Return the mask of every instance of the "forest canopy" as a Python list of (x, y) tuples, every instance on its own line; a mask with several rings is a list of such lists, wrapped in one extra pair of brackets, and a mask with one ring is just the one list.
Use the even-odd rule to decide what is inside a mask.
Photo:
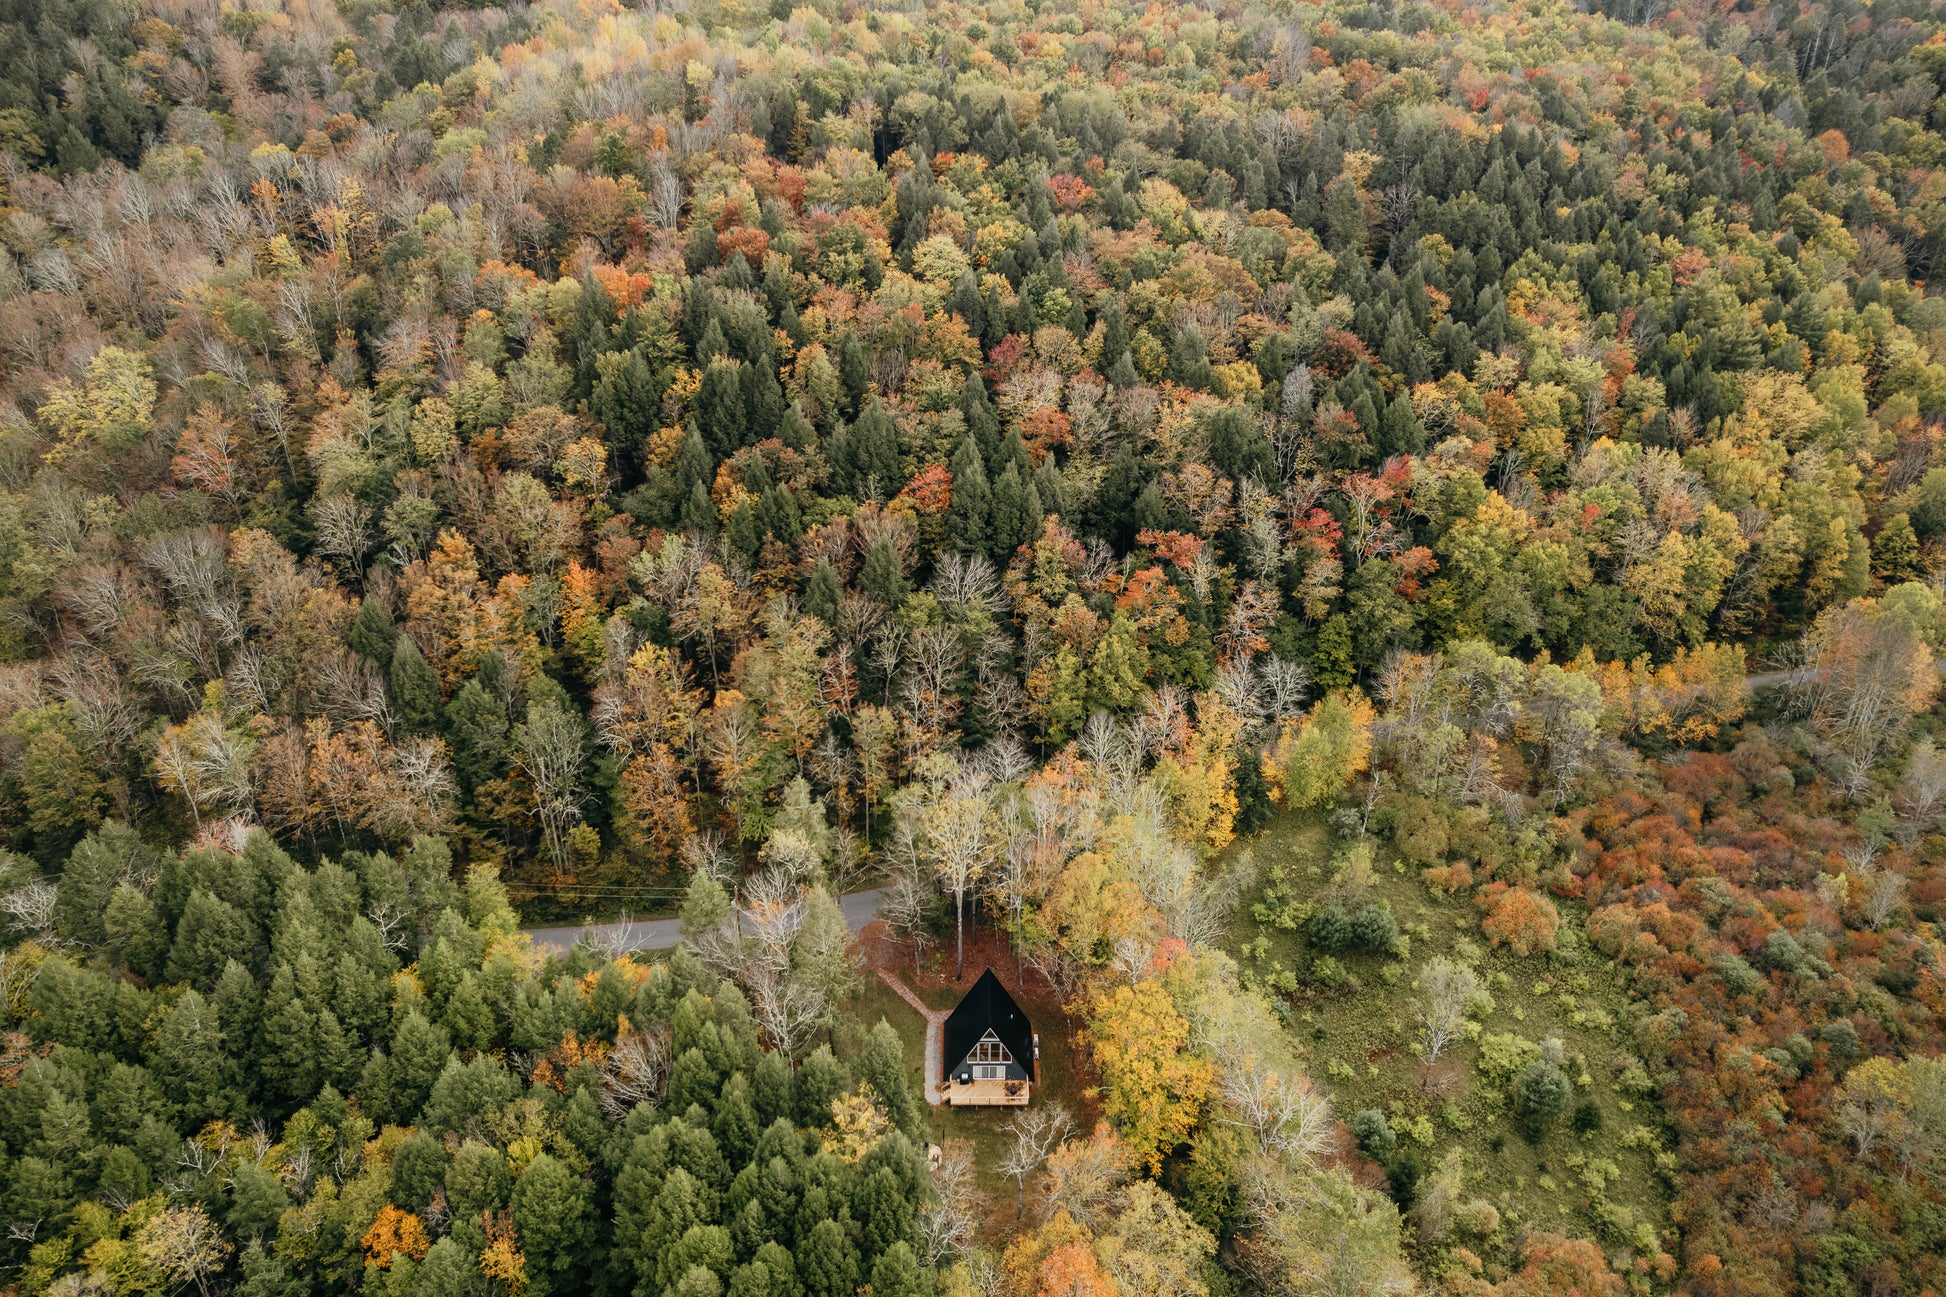
[[(214, 1296), (1209, 1297), (1431, 1292), (1913, 1297), (1946, 1287), (1946, 1095), (1938, 907), (1946, 893), (1940, 653), (1946, 640), (1946, 7), (1481, 0), (856, 4), (0, 1), (0, 1292)], [(839, 902), (866, 886), (900, 959), (962, 988), (982, 939), (1059, 1019), (1072, 1094), (950, 1139), (919, 1078), (921, 1030), (870, 1009), (891, 969)], [(675, 950), (536, 942), (527, 927), (649, 911), (681, 919)]]

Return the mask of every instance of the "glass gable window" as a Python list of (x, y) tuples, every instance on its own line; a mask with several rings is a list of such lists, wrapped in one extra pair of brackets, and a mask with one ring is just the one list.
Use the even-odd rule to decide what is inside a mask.
[(967, 1061), (972, 1064), (975, 1079), (1004, 1079), (1007, 1064), (1013, 1063), (1013, 1057), (993, 1032), (988, 1031), (974, 1047), (967, 1057)]

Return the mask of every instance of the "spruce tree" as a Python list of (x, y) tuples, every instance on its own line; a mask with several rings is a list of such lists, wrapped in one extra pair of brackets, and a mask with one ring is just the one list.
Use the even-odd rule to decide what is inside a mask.
[(842, 579), (827, 558), (821, 557), (806, 585), (801, 604), (805, 611), (820, 618), (828, 625), (835, 626), (839, 609), (843, 600), (844, 587)]
[(455, 771), (464, 787), (470, 790), (500, 775), (504, 770), (508, 755), (509, 721), (504, 704), (490, 695), (477, 676), (460, 687), (446, 707), (446, 717)]
[(727, 458), (747, 443), (748, 411), (738, 364), (720, 357), (707, 363), (695, 399), (696, 421), (702, 433), (706, 447), (716, 460)]
[(860, 587), (889, 608), (896, 608), (904, 601), (908, 588), (901, 560), (897, 550), (889, 536), (881, 536), (867, 553), (859, 579)]
[(1017, 464), (1009, 462), (994, 483), (992, 505), (990, 513), (988, 554), (1003, 568), (1019, 546), (1039, 533), (1043, 508), (1033, 483), (1024, 481)]
[(852, 1297), (858, 1278), (858, 1264), (855, 1249), (837, 1221), (826, 1219), (818, 1222), (798, 1247), (795, 1258), (804, 1297)]
[(873, 1297), (925, 1297), (928, 1289), (916, 1255), (910, 1243), (903, 1239), (898, 1239), (878, 1259), (871, 1270), (871, 1283)]
[(624, 482), (637, 481), (648, 441), (658, 424), (661, 401), (651, 369), (639, 348), (631, 348), (619, 364), (596, 382), (587, 407), (590, 417), (605, 430), (605, 440), (610, 452), (610, 461)]
[(870, 386), (869, 362), (864, 346), (854, 331), (847, 328), (839, 340), (838, 351), (838, 369), (847, 412), (854, 417), (862, 413)]
[(408, 733), (426, 733), (437, 729), (442, 710), (437, 675), (410, 636), (399, 635), (396, 639), (390, 663), (389, 678), (391, 698), (402, 729)]
[(999, 417), (988, 396), (981, 376), (976, 372), (968, 375), (962, 387), (957, 406), (965, 421), (967, 430), (978, 447), (989, 469), (995, 469), (1002, 442), (1002, 427)]
[(691, 487), (687, 498), (682, 507), (679, 520), (682, 527), (689, 530), (707, 534), (716, 531), (718, 519), (707, 488), (700, 480)]
[(361, 602), (359, 611), (346, 634), (346, 642), (349, 647), (375, 662), (390, 665), (398, 633), (389, 612), (373, 598), (367, 597)]
[(872, 399), (847, 434), (843, 454), (846, 487), (856, 499), (887, 498), (897, 493), (902, 484), (897, 427), (877, 401)]
[(511, 1197), (514, 1220), (525, 1257), (529, 1291), (536, 1297), (579, 1291), (584, 1258), (595, 1239), (591, 1185), (560, 1160), (545, 1152), (534, 1157), (516, 1183)]
[(992, 493), (985, 471), (982, 454), (971, 434), (962, 438), (951, 459), (949, 467), (953, 475), (952, 499), (944, 525), (947, 541), (959, 552), (969, 554), (982, 553), (986, 550), (988, 516), (991, 509)]
[(749, 442), (754, 442), (778, 435), (786, 408), (784, 393), (778, 381), (774, 365), (767, 358), (743, 364), (740, 381), (745, 410), (745, 423)]

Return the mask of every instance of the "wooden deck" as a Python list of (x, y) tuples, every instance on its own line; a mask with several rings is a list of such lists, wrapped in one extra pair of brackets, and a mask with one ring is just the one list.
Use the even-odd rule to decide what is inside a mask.
[(954, 1083), (945, 1087), (945, 1104), (956, 1107), (1026, 1106), (1030, 1101), (1032, 1085), (1026, 1081), (1010, 1081), (995, 1079), (985, 1079), (963, 1084)]

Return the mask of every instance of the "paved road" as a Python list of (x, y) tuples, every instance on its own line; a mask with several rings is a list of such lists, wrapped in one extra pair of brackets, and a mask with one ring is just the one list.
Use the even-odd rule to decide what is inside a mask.
[[(1799, 670), (1777, 670), (1750, 675), (1745, 678), (1746, 685), (1751, 691), (1766, 688), (1787, 686), (1806, 674)], [(1942, 675), (1946, 675), (1946, 657), (1942, 657), (1935, 664)]]
[[(539, 949), (565, 954), (585, 933), (604, 943), (614, 942), (622, 950), (661, 950), (676, 947), (680, 936), (680, 921), (674, 918), (578, 926), (541, 927), (525, 929)], [(871, 888), (840, 897), (840, 907), (853, 931), (861, 930), (875, 915), (884, 893), (882, 888)]]
[[(620, 923), (530, 928), (526, 930), (539, 948), (564, 954), (585, 932), (604, 942), (615, 941), (624, 950), (655, 950), (670, 949), (677, 945), (680, 936), (679, 921), (673, 918)], [(871, 888), (848, 894), (840, 898), (840, 905), (853, 931), (861, 930), (874, 917), (883, 896), (883, 889)], [(1799, 673), (1795, 671), (1769, 671), (1746, 676), (1746, 684), (1752, 691), (1788, 685)], [(1946, 675), (1946, 657), (1939, 661), (1940, 672)]]
[(1800, 674), (1796, 671), (1787, 670), (1766, 672), (1747, 676), (1745, 680), (1746, 686), (1753, 692), (1759, 689), (1784, 686), (1793, 682)]

